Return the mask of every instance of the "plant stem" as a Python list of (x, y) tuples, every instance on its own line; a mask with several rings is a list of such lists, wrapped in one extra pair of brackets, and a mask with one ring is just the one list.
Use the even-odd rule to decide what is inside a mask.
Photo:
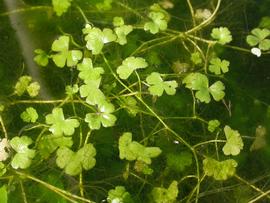
[(5, 138), (8, 139), (8, 135), (7, 132), (3, 119), (1, 115), (0, 116), (0, 123), (2, 127), (4, 134)]

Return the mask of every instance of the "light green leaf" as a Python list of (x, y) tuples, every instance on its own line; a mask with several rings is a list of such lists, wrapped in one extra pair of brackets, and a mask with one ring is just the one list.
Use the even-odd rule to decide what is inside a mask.
[(22, 168), (20, 169), (25, 169), (29, 167), (31, 164), (31, 162), (35, 155), (35, 150), (29, 149), (28, 147), (31, 143), (32, 145), (32, 139), (26, 136), (21, 136), (23, 137), (16, 137), (12, 138), (10, 142), (10, 146), (17, 152), (13, 158), (11, 162), (11, 166), (15, 169)]
[(160, 30), (163, 31), (167, 29), (167, 23), (165, 14), (161, 12), (157, 12), (154, 11), (150, 12), (148, 16), (152, 21), (150, 21), (146, 22), (144, 26), (144, 30), (149, 31), (151, 32), (149, 33), (155, 34), (159, 32)]
[(91, 50), (92, 52), (92, 54), (96, 55), (100, 54), (103, 48), (104, 44), (106, 44), (110, 42), (115, 41), (117, 37), (116, 36), (111, 29), (106, 28), (102, 31), (98, 28), (92, 27), (91, 25), (87, 24), (85, 28), (84, 27), (83, 32), (86, 36), (85, 35), (85, 39), (87, 43), (86, 45), (87, 49)]
[(63, 109), (61, 108), (54, 108), (51, 114), (47, 115), (46, 118), (46, 123), (51, 125), (49, 129), (54, 135), (63, 135), (61, 134), (67, 135), (69, 136), (74, 134), (75, 128), (79, 127), (79, 123), (77, 119), (66, 119), (64, 118)]
[(68, 67), (72, 67), (76, 65), (77, 65), (78, 61), (82, 58), (82, 52), (78, 50), (69, 50), (69, 44), (70, 38), (67, 36), (61, 36), (53, 42), (52, 47), (51, 46), (52, 51), (57, 52), (56, 54), (51, 55), (52, 58), (57, 67), (63, 68), (66, 63)]
[(57, 151), (57, 156), (56, 163), (60, 168), (64, 169), (66, 174), (70, 175), (75, 176), (81, 173), (82, 169), (89, 170), (93, 168), (95, 166), (96, 162), (95, 158), (96, 152), (95, 148), (92, 144), (88, 143), (76, 152), (74, 152), (68, 148), (66, 147), (60, 147)]
[(35, 123), (38, 118), (38, 116), (37, 111), (32, 107), (27, 108), (20, 116), (21, 118), (24, 122), (30, 122)]
[(115, 33), (117, 36), (116, 42), (120, 44), (121, 45), (123, 45), (127, 43), (127, 41), (126, 37), (129, 33), (133, 31), (133, 27), (130, 25), (122, 25), (118, 27), (117, 27), (114, 29)]
[(22, 96), (26, 90), (32, 80), (32, 77), (28, 76), (21, 76), (15, 86), (15, 91), (13, 92), (19, 96)]
[(199, 52), (195, 52), (191, 54), (191, 61), (196, 65), (203, 63), (202, 62), (201, 54)]
[(48, 65), (49, 59), (49, 55), (46, 55), (48, 54), (44, 51), (40, 49), (36, 49), (34, 52), (36, 53), (34, 54), (38, 54), (34, 57), (34, 61), (39, 65), (44, 67)]
[(42, 137), (38, 143), (38, 151), (43, 158), (46, 159), (50, 156), (50, 154), (54, 152), (57, 148), (62, 147), (70, 147), (74, 144), (73, 143), (72, 137), (66, 137), (62, 135), (58, 135), (48, 134), (50, 135), (46, 135), (42, 136)]
[(135, 141), (132, 141), (132, 134), (128, 132), (125, 132), (119, 139), (119, 153), (120, 159), (125, 159), (129, 161), (131, 161), (136, 160), (145, 162), (147, 164), (151, 164), (151, 158), (154, 158), (160, 155), (161, 151), (160, 148), (156, 147), (146, 147)]
[(139, 108), (137, 105), (137, 102), (135, 98), (131, 97), (124, 97), (120, 99), (123, 101), (123, 104), (121, 104), (121, 107), (125, 108), (130, 115), (132, 116), (136, 116), (137, 112), (138, 114)]
[(63, 13), (67, 12), (68, 9), (71, 5), (72, 0), (52, 0), (52, 2), (53, 8), (57, 15), (57, 16), (61, 16)]
[(231, 33), (227, 27), (220, 27), (218, 28), (213, 28), (212, 31), (211, 36), (212, 38), (217, 40), (220, 44), (224, 45), (231, 42), (232, 40), (232, 38)]
[[(7, 170), (6, 171), (6, 167), (4, 163), (0, 162), (0, 177), (4, 175), (5, 174)], [(1, 200), (1, 197), (0, 199)], [(1, 202), (2, 201), (0, 201), (0, 202)]]
[(78, 84), (76, 84), (72, 86), (71, 85), (67, 85), (65, 89), (67, 95), (71, 96), (72, 95), (76, 94), (79, 90)]
[(150, 94), (154, 95), (155, 96), (162, 96), (162, 95), (164, 91), (169, 95), (173, 95), (176, 93), (176, 89), (178, 86), (177, 82), (175, 80), (171, 81), (163, 81), (160, 74), (156, 72), (152, 72), (146, 79), (146, 81), (150, 86), (149, 85), (149, 90)]
[(114, 125), (117, 119), (112, 113), (114, 112), (114, 107), (112, 104), (105, 101), (99, 104), (98, 105), (98, 112), (94, 113), (88, 113), (86, 116), (85, 120), (88, 124), (90, 129), (100, 129), (102, 123), (103, 128), (104, 127), (110, 127)]
[(208, 103), (211, 101), (210, 94), (210, 92), (214, 99), (214, 100), (218, 101), (222, 99), (225, 95), (224, 91), (223, 91), (225, 88), (222, 82), (218, 81), (209, 87), (209, 83), (208, 78), (204, 75), (200, 73), (191, 73), (183, 79), (183, 83), (186, 84), (186, 87), (192, 90), (196, 90), (195, 97), (198, 99), (202, 102)]
[(213, 97), (215, 101), (219, 101), (223, 99), (225, 95), (225, 91), (224, 93), (225, 88), (224, 84), (220, 81), (215, 82), (213, 85), (210, 86), (209, 91)]
[(122, 63), (122, 65), (117, 68), (117, 72), (120, 78), (122, 79), (126, 79), (131, 75), (134, 70), (139, 69), (146, 68), (148, 65), (144, 58), (138, 57), (127, 57)]
[(251, 35), (248, 35), (246, 39), (247, 43), (251, 46), (253, 47), (257, 45), (258, 45), (259, 48), (264, 51), (270, 50), (270, 39), (265, 39), (270, 36), (270, 30), (265, 28), (264, 29), (256, 28), (251, 31)]
[(107, 199), (108, 203), (133, 203), (133, 201), (130, 194), (126, 191), (125, 187), (121, 186), (116, 186), (115, 189), (113, 189), (109, 190)]
[(228, 68), (230, 64), (230, 62), (226, 60), (222, 60), (219, 58), (213, 58), (210, 60), (209, 71), (216, 74), (217, 75), (222, 74), (220, 73), (225, 73), (229, 71), (229, 68)]
[(241, 136), (238, 131), (232, 129), (228, 126), (225, 126), (224, 129), (225, 134), (227, 141), (222, 150), (223, 150), (224, 154), (227, 155), (234, 155), (232, 156), (238, 155), (243, 148), (244, 145)]
[(30, 97), (34, 97), (38, 96), (40, 88), (40, 86), (38, 82), (33, 82), (30, 84), (29, 85), (26, 89)]
[(210, 120), (208, 123), (208, 131), (213, 132), (217, 129), (215, 128), (218, 128), (220, 124), (221, 123), (217, 120)]
[(260, 29), (261, 28), (265, 28), (270, 29), (270, 16), (266, 16), (262, 18), (259, 24)]
[(230, 159), (223, 161), (218, 161), (214, 159), (210, 158), (207, 158), (203, 160), (203, 169), (206, 175), (208, 176), (212, 176), (214, 179), (219, 180), (226, 180), (230, 177), (234, 175), (236, 170), (237, 165), (238, 165), (236, 161), (232, 159)]
[(83, 63), (81, 63), (77, 65), (77, 69), (80, 71), (79, 76), (86, 84), (90, 81), (95, 80), (100, 80), (101, 78), (101, 74), (105, 73), (102, 67), (93, 67), (92, 60), (89, 58), (84, 58), (82, 62)]
[(102, 91), (99, 89), (100, 81), (101, 80), (89, 80), (87, 83), (87, 84), (80, 86), (80, 94), (82, 98), (86, 97), (86, 102), (89, 104), (94, 105), (102, 103), (106, 98)]
[(174, 180), (167, 189), (163, 187), (154, 187), (152, 191), (151, 190), (151, 195), (155, 203), (174, 203), (176, 201), (178, 194), (178, 185), (177, 181)]
[(113, 24), (115, 27), (119, 27), (125, 24), (124, 19), (121, 17), (116, 16), (116, 17), (113, 18)]
[(103, 0), (103, 2), (97, 3), (96, 6), (98, 10), (102, 11), (106, 11), (111, 10), (112, 6), (111, 5), (113, 1), (114, 0)]
[(6, 185), (3, 185), (0, 189), (0, 202), (3, 203), (8, 203), (8, 195)]
[(256, 128), (255, 139), (251, 146), (250, 147), (250, 151), (253, 151), (258, 150), (263, 148), (267, 145), (266, 134), (267, 132), (265, 127), (260, 125)]

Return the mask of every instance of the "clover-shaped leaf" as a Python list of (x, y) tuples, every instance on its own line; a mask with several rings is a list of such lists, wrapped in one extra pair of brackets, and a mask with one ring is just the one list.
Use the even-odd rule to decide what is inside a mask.
[(220, 60), (222, 59), (215, 57), (217, 58), (213, 58), (210, 60), (209, 71), (216, 74), (217, 75), (222, 74), (220, 73), (225, 73), (229, 71), (229, 68), (228, 68), (230, 64), (230, 62), (226, 60)]
[(259, 45), (258, 46), (261, 50), (266, 51), (270, 49), (270, 39), (265, 39), (270, 36), (270, 30), (266, 28), (262, 29), (258, 28), (256, 28), (251, 31), (251, 35), (248, 35), (246, 39), (247, 42), (251, 47)]
[(222, 150), (223, 150), (224, 154), (227, 155), (234, 155), (232, 156), (238, 155), (243, 148), (244, 145), (241, 136), (238, 131), (232, 129), (228, 126), (225, 126), (224, 129), (225, 134), (227, 141)]
[(120, 44), (121, 45), (123, 45), (127, 43), (127, 41), (126, 37), (129, 33), (133, 31), (133, 27), (130, 25), (122, 25), (120, 26), (115, 28), (114, 30), (117, 36), (116, 42)]
[(192, 73), (190, 74), (184, 78), (183, 83), (186, 84), (186, 87), (192, 90), (196, 90), (195, 97), (201, 101), (202, 102), (208, 103), (211, 101), (210, 94), (212, 95), (215, 101), (220, 101), (225, 95), (224, 90), (225, 88), (222, 82), (220, 81), (218, 81), (213, 84), (209, 87), (209, 83), (208, 78), (204, 75), (200, 73)]
[(44, 51), (40, 49), (36, 49), (34, 52), (37, 54), (34, 58), (34, 61), (39, 65), (44, 67), (48, 65), (49, 59), (49, 55), (46, 55), (48, 54)]
[(21, 118), (24, 122), (28, 122), (35, 123), (38, 118), (38, 115), (36, 110), (32, 107), (28, 107), (20, 116)]
[(154, 11), (150, 12), (148, 16), (152, 21), (146, 22), (144, 26), (144, 30), (148, 31), (149, 29), (150, 33), (155, 34), (159, 32), (160, 30), (163, 31), (167, 29), (167, 22), (165, 14), (161, 12), (157, 12)]
[(212, 31), (211, 36), (212, 38), (217, 40), (220, 44), (224, 45), (232, 41), (232, 38), (231, 33), (227, 27), (221, 27), (217, 28), (213, 28)]
[(98, 105), (98, 112), (94, 113), (88, 113), (86, 116), (85, 120), (88, 124), (90, 129), (100, 129), (102, 123), (103, 128), (104, 127), (110, 127), (114, 125), (117, 119), (112, 113), (114, 112), (114, 106), (106, 101), (103, 102), (99, 104)]
[(104, 94), (103, 93), (99, 88), (100, 82), (100, 80), (91, 80), (87, 81), (87, 84), (80, 86), (80, 94), (82, 98), (86, 97), (86, 102), (89, 104), (94, 105), (102, 103), (105, 99), (106, 99)]
[(61, 36), (53, 42), (52, 47), (51, 46), (52, 51), (57, 52), (56, 54), (51, 55), (52, 58), (57, 67), (63, 68), (66, 63), (68, 67), (72, 67), (75, 66), (82, 57), (82, 52), (79, 50), (69, 50), (69, 44), (70, 38), (67, 36)]
[(117, 72), (120, 78), (122, 79), (126, 79), (131, 75), (134, 70), (139, 69), (146, 68), (148, 65), (144, 58), (138, 57), (128, 57), (122, 62), (122, 66), (121, 64), (117, 69)]
[(30, 97), (34, 97), (38, 96), (40, 88), (40, 86), (38, 82), (32, 82), (31, 85), (30, 83), (26, 89)]
[(32, 80), (32, 77), (28, 76), (21, 76), (15, 86), (15, 91), (13, 92), (19, 96), (23, 95), (29, 85)]
[(71, 5), (72, 0), (52, 0), (53, 10), (56, 12), (57, 16), (61, 16), (62, 14), (66, 12)]
[(211, 158), (207, 158), (203, 160), (203, 167), (204, 173), (208, 176), (212, 176), (214, 179), (219, 180), (226, 180), (230, 177), (234, 175), (236, 170), (237, 165), (238, 165), (236, 161), (232, 159), (230, 159), (223, 161), (218, 161), (214, 159)]
[(15, 169), (22, 168), (20, 169), (25, 169), (29, 167), (31, 164), (31, 162), (35, 155), (35, 150), (29, 149), (28, 147), (31, 143), (32, 145), (32, 139), (26, 136), (21, 136), (23, 137), (15, 137), (10, 140), (10, 146), (17, 152), (13, 158), (11, 162), (11, 166)]
[(163, 187), (154, 187), (152, 191), (151, 190), (151, 195), (155, 203), (172, 203), (176, 201), (178, 194), (178, 185), (177, 181), (174, 180), (167, 189)]
[(202, 62), (201, 54), (199, 52), (195, 52), (191, 54), (191, 61), (196, 65), (203, 63)]
[(155, 96), (162, 96), (162, 95), (164, 91), (169, 95), (173, 95), (176, 93), (176, 89), (178, 86), (177, 82), (175, 80), (171, 81), (163, 81), (160, 74), (156, 72), (152, 72), (146, 79), (146, 82), (150, 85), (149, 89), (150, 93), (151, 94)]
[(104, 45), (105, 44), (116, 40), (117, 37), (116, 36), (111, 29), (106, 28), (102, 31), (98, 28), (92, 27), (91, 25), (87, 24), (85, 28), (83, 29), (83, 33), (86, 34), (85, 39), (87, 43), (86, 45), (87, 49), (91, 50), (94, 55), (100, 54)]
[(57, 157), (56, 162), (57, 166), (65, 170), (65, 173), (69, 175), (75, 176), (81, 173), (82, 169), (89, 170), (95, 166), (96, 162), (95, 158), (96, 152), (95, 148), (92, 144), (88, 143), (76, 152), (74, 152), (68, 148), (66, 147), (60, 147), (57, 151)]
[(52, 153), (58, 148), (61, 147), (70, 147), (74, 144), (73, 143), (72, 137), (66, 137), (62, 135), (58, 135), (48, 134), (50, 135), (45, 135), (39, 140), (38, 145), (38, 151), (41, 156), (45, 159), (47, 159), (50, 155)]
[(79, 123), (77, 119), (66, 119), (64, 118), (63, 109), (61, 108), (54, 108), (51, 114), (47, 115), (46, 118), (46, 123), (51, 125), (49, 129), (54, 135), (63, 135), (61, 134), (67, 135), (69, 136), (74, 134), (75, 128), (79, 127)]
[(167, 165), (168, 166), (170, 170), (177, 172), (183, 172), (186, 168), (192, 164), (192, 154), (188, 152), (184, 151), (185, 152), (175, 153), (168, 153), (166, 157)]
[(221, 123), (217, 120), (210, 120), (208, 123), (208, 131), (213, 132), (217, 129), (215, 128), (218, 128), (220, 124)]
[(135, 141), (132, 141), (132, 134), (128, 132), (125, 132), (119, 139), (119, 155), (120, 159), (125, 159), (129, 161), (133, 161), (136, 160), (145, 162), (147, 164), (151, 164), (151, 158), (154, 158), (160, 155), (161, 151), (160, 148), (156, 147), (146, 147)]
[(119, 27), (125, 24), (124, 19), (121, 17), (116, 16), (116, 17), (113, 18), (113, 24), (115, 27)]
[(84, 58), (82, 62), (83, 63), (78, 64), (77, 67), (79, 71), (80, 71), (79, 76), (87, 85), (88, 81), (95, 80), (99, 80), (101, 78), (101, 74), (105, 73), (102, 67), (93, 67), (92, 60), (89, 58)]
[(113, 189), (109, 190), (107, 200), (108, 203), (133, 203), (133, 201), (130, 194), (126, 191), (125, 187), (121, 186), (116, 186), (115, 189)]

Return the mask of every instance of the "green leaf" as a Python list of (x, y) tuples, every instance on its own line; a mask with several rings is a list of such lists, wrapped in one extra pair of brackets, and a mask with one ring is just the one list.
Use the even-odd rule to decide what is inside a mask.
[(10, 146), (8, 141), (7, 138), (2, 138), (4, 139), (0, 139), (0, 162), (2, 161), (6, 161), (4, 160), (8, 159), (9, 155), (9, 150)]
[(95, 80), (100, 80), (101, 78), (101, 74), (105, 73), (104, 72), (104, 69), (101, 67), (93, 67), (92, 60), (89, 58), (84, 58), (82, 62), (83, 63), (81, 63), (77, 65), (77, 69), (80, 71), (79, 76), (86, 84), (90, 81)]
[(100, 129), (102, 123), (103, 128), (104, 127), (110, 127), (114, 125), (117, 119), (112, 113), (114, 112), (114, 107), (112, 104), (105, 101), (99, 104), (98, 105), (98, 112), (92, 113), (88, 113), (86, 116), (85, 120), (88, 124), (90, 129)]
[(57, 15), (57, 16), (61, 16), (63, 13), (67, 12), (68, 9), (71, 5), (72, 0), (52, 0), (52, 2), (53, 8)]
[(78, 61), (82, 58), (82, 52), (78, 50), (69, 50), (69, 44), (70, 38), (67, 36), (61, 36), (53, 42), (52, 47), (51, 46), (52, 51), (57, 52), (56, 54), (51, 55), (54, 62), (58, 67), (62, 68), (67, 64), (68, 67), (72, 67), (76, 65), (77, 65)]
[(102, 103), (106, 98), (102, 91), (99, 89), (100, 81), (101, 80), (89, 80), (88, 82), (87, 80), (87, 84), (80, 86), (80, 94), (82, 98), (86, 97), (86, 102), (89, 104), (94, 105)]
[(113, 18), (113, 24), (115, 27), (119, 27), (125, 24), (124, 19), (121, 17), (116, 16), (116, 17)]
[(79, 88), (77, 84), (76, 84), (72, 86), (71, 85), (67, 85), (65, 89), (67, 95), (71, 96), (75, 94), (79, 91)]
[(202, 62), (201, 54), (199, 52), (195, 52), (191, 54), (191, 61), (196, 65), (203, 63)]
[(217, 129), (215, 128), (218, 128), (220, 124), (221, 123), (217, 120), (210, 120), (208, 123), (208, 131), (213, 132)]
[(57, 148), (62, 147), (66, 147), (70, 148), (73, 144), (73, 142), (72, 137), (66, 137), (62, 135), (58, 135), (48, 134), (50, 135), (46, 135), (42, 136), (42, 137), (38, 143), (38, 151), (43, 158), (46, 159), (50, 156), (50, 154), (54, 152)]
[(215, 101), (220, 101), (225, 95), (224, 91), (223, 91), (225, 88), (222, 82), (218, 81), (209, 87), (209, 83), (208, 78), (204, 75), (200, 73), (191, 73), (183, 79), (183, 83), (186, 84), (186, 87), (192, 90), (196, 90), (195, 97), (198, 99), (202, 102), (208, 103), (211, 101), (210, 94), (212, 95)]
[[(1, 161), (0, 164), (0, 177), (4, 175), (6, 172), (7, 171), (6, 168), (5, 163), (4, 165)], [(1, 199), (1, 198), (0, 197), (0, 199)], [(0, 202), (1, 202), (1, 201), (0, 200)]]
[(171, 81), (163, 81), (160, 74), (156, 72), (152, 72), (146, 79), (146, 82), (150, 85), (149, 90), (150, 94), (154, 95), (155, 96), (162, 96), (162, 95), (164, 91), (169, 95), (173, 95), (176, 93), (176, 89), (178, 86), (177, 82), (175, 80)]
[(178, 194), (178, 185), (177, 181), (174, 180), (167, 189), (163, 187), (154, 187), (152, 191), (151, 190), (151, 195), (155, 203), (174, 203), (176, 201)]
[(227, 27), (220, 27), (218, 28), (213, 28), (212, 31), (211, 36), (212, 38), (217, 40), (220, 44), (224, 45), (231, 42), (232, 40), (232, 38), (231, 33)]
[(125, 132), (119, 139), (119, 155), (120, 159), (125, 159), (129, 161), (133, 161), (136, 160), (145, 162), (147, 164), (151, 164), (151, 158), (154, 158), (160, 155), (161, 151), (160, 148), (156, 147), (146, 147), (135, 141), (132, 141), (132, 134), (128, 132)]
[(209, 71), (216, 74), (217, 75), (222, 74), (220, 73), (225, 73), (229, 71), (229, 68), (228, 68), (230, 64), (230, 62), (226, 60), (222, 60), (219, 58), (213, 58), (210, 60)]
[(36, 110), (32, 107), (28, 107), (20, 116), (21, 118), (24, 122), (28, 122), (35, 123), (38, 118), (38, 115)]
[(106, 28), (102, 31), (98, 28), (92, 27), (91, 25), (87, 24), (85, 28), (84, 27), (83, 32), (86, 36), (85, 35), (85, 39), (87, 43), (86, 45), (87, 49), (91, 50), (92, 52), (92, 54), (96, 55), (100, 54), (103, 48), (104, 44), (111, 42), (116, 40), (117, 37), (116, 36), (111, 29)]
[(111, 10), (112, 6), (111, 5), (113, 1), (114, 0), (103, 0), (105, 1), (96, 4), (97, 9), (101, 11), (106, 11)]
[(115, 33), (117, 36), (116, 42), (120, 44), (121, 45), (125, 45), (127, 42), (126, 36), (131, 32), (133, 31), (133, 27), (130, 25), (122, 25), (118, 27), (117, 27), (114, 29)]
[(203, 169), (206, 175), (208, 176), (212, 176), (214, 179), (219, 180), (226, 180), (230, 177), (234, 175), (236, 170), (237, 165), (238, 165), (236, 161), (232, 159), (230, 159), (223, 161), (218, 161), (214, 159), (210, 158), (207, 158), (203, 160)]
[(270, 29), (270, 16), (266, 16), (262, 18), (259, 24), (260, 29), (261, 28), (265, 28)]
[(260, 125), (256, 128), (255, 139), (250, 148), (250, 151), (253, 151), (258, 150), (265, 147), (267, 145), (266, 134), (267, 132), (265, 127)]
[(0, 189), (0, 202), (3, 203), (7, 203), (8, 201), (8, 195), (6, 185), (3, 185)]
[(26, 90), (32, 80), (32, 77), (28, 76), (21, 76), (15, 86), (15, 91), (13, 92), (19, 96), (22, 96)]
[(167, 165), (170, 169), (171, 170), (178, 172), (183, 172), (186, 168), (192, 164), (192, 154), (188, 152), (182, 152), (180, 153), (169, 153), (165, 156), (167, 156)]
[(258, 45), (259, 48), (264, 51), (270, 50), (270, 39), (265, 39), (270, 36), (270, 30), (265, 28), (264, 29), (256, 28), (251, 31), (251, 35), (248, 35), (246, 39), (247, 43), (252, 47)]
[(234, 155), (232, 156), (238, 155), (243, 148), (244, 144), (243, 145), (243, 141), (238, 131), (232, 129), (228, 126), (225, 126), (224, 129), (225, 134), (227, 141), (222, 150), (223, 150), (224, 154), (227, 155)]
[(135, 98), (131, 97), (125, 97), (121, 98), (121, 99), (123, 103), (122, 105), (121, 103), (121, 107), (125, 108), (130, 115), (134, 117), (138, 113), (139, 109), (138, 105), (137, 107), (137, 102)]
[(136, 161), (134, 165), (134, 170), (135, 168), (136, 172), (145, 174), (146, 175), (150, 175), (154, 172), (153, 169), (150, 168), (149, 165), (142, 161)]
[(122, 79), (126, 79), (131, 75), (134, 70), (145, 68), (149, 65), (147, 63), (144, 58), (138, 57), (127, 57), (122, 63), (122, 65), (117, 68), (117, 72), (120, 78)]
[(35, 150), (29, 149), (28, 146), (32, 144), (32, 139), (26, 136), (21, 136), (23, 137), (16, 137), (12, 138), (10, 142), (10, 146), (17, 152), (13, 158), (11, 162), (11, 166), (15, 169), (22, 168), (20, 169), (25, 169), (29, 167), (31, 164), (31, 162), (35, 155)]
[(133, 201), (130, 194), (126, 191), (125, 187), (121, 186), (116, 186), (115, 189), (113, 189), (109, 190), (107, 199), (108, 203), (133, 203)]
[(79, 123), (77, 119), (66, 119), (64, 118), (63, 109), (61, 108), (54, 108), (51, 114), (47, 115), (46, 118), (46, 123), (51, 125), (49, 129), (54, 135), (63, 135), (61, 134), (67, 135), (69, 136), (74, 134), (75, 128), (79, 127)]
[(38, 82), (33, 82), (30, 84), (29, 85), (26, 89), (30, 97), (34, 97), (38, 96), (40, 88), (40, 86)]
[(82, 169), (86, 170), (90, 170), (91, 169), (95, 166), (96, 162), (95, 158), (96, 152), (95, 148), (92, 144), (88, 143), (76, 152), (74, 152), (68, 148), (66, 147), (60, 147), (57, 151), (57, 157), (56, 162), (57, 166), (63, 169), (64, 169), (66, 174), (74, 176), (80, 174), (82, 171)]
[(144, 26), (144, 30), (149, 31), (151, 32), (149, 33), (155, 34), (159, 32), (160, 30), (163, 31), (167, 29), (167, 23), (165, 14), (161, 12), (157, 12), (154, 11), (150, 12), (148, 16), (152, 21), (150, 21), (146, 22)]
[(34, 52), (37, 54), (34, 58), (34, 61), (39, 65), (44, 67), (48, 65), (49, 59), (49, 55), (46, 55), (48, 54), (44, 51), (40, 49), (36, 49)]
[(225, 91), (224, 93), (225, 88), (224, 84), (220, 81), (215, 82), (213, 85), (210, 86), (209, 91), (213, 97), (215, 101), (219, 101), (223, 99), (225, 95)]

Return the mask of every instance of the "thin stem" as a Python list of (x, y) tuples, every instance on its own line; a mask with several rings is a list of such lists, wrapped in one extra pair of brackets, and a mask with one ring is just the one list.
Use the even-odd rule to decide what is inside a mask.
[(219, 9), (221, 2), (221, 0), (218, 0), (216, 7), (214, 11), (211, 16), (200, 24), (185, 32), (185, 34), (189, 34), (197, 31), (210, 24), (214, 19)]
[(207, 140), (209, 141), (202, 142), (192, 146), (194, 147), (192, 148), (197, 148), (199, 146), (211, 143), (224, 143), (227, 141), (225, 140)]
[(82, 10), (80, 6), (76, 5), (76, 7), (82, 16), (86, 24), (90, 24), (90, 22), (86, 16), (83, 10)]
[(117, 0), (117, 4), (122, 7), (128, 10), (132, 13), (136, 15), (137, 16), (142, 19), (144, 18), (146, 18), (134, 9), (118, 1)]
[(23, 8), (13, 10), (11, 11), (5, 12), (0, 14), (0, 17), (5, 16), (11, 15), (24, 12), (39, 10), (52, 10), (52, 7), (48, 6), (35, 6), (31, 7)]
[(84, 202), (91, 203), (95, 203), (95, 202), (84, 198), (73, 194), (61, 189), (54, 186), (37, 178), (22, 172), (16, 171), (14, 171), (15, 173), (19, 175), (23, 178), (26, 178), (34, 181), (44, 186), (50, 190), (59, 194), (60, 193), (66, 196), (70, 197), (74, 199), (80, 200)]
[(193, 7), (190, 0), (187, 0), (187, 2), (191, 15), (193, 23), (194, 28), (196, 26), (195, 15)]
[(19, 181), (20, 185), (22, 194), (23, 200), (24, 203), (28, 203), (26, 195), (22, 181), (21, 180)]
[(0, 116), (0, 123), (2, 127), (4, 134), (5, 138), (8, 139), (8, 135), (7, 132), (3, 119), (1, 115)]
[(80, 194), (83, 198), (84, 197), (84, 193), (83, 182), (83, 176), (82, 171), (79, 176), (79, 182)]

